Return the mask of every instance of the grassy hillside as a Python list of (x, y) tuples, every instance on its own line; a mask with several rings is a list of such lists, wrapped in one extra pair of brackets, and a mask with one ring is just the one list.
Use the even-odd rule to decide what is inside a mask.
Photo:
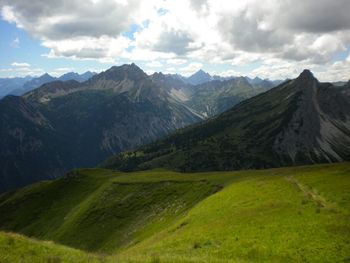
[(78, 263), (94, 263), (103, 262), (103, 257), (90, 254), (78, 250), (55, 244), (52, 242), (46, 242), (28, 238), (17, 234), (0, 232), (0, 262), (3, 263), (41, 263), (67, 263), (71, 262)]
[(132, 173), (121, 173), (98, 169), (89, 169), (76, 171), (57, 181), (40, 183), (0, 197), (0, 226), (2, 230), (18, 232), (41, 239), (52, 240), (63, 244), (93, 252), (111, 254), (100, 259), (106, 262), (346, 262), (350, 261), (350, 163), (297, 167), (254, 171), (224, 172), (182, 174), (160, 170)]
[(144, 253), (148, 255), (174, 255), (185, 258), (192, 258), (199, 261), (208, 258), (212, 260), (232, 260), (236, 262), (349, 262), (350, 255), (350, 164), (341, 165), (279, 169), (251, 173), (247, 172), (247, 176), (230, 185), (223, 190), (201, 202), (184, 217), (175, 224), (149, 239), (131, 248), (125, 253)]
[(18, 232), (26, 235), (48, 240), (53, 240), (60, 243), (78, 248), (93, 251), (113, 252), (118, 248), (143, 239), (155, 233), (172, 222), (197, 203), (221, 188), (210, 181), (201, 181), (194, 178), (160, 171), (129, 175), (98, 169), (88, 169), (71, 173), (56, 181), (39, 183), (25, 188), (12, 194), (5, 195), (0, 197), (0, 225), (3, 230)]

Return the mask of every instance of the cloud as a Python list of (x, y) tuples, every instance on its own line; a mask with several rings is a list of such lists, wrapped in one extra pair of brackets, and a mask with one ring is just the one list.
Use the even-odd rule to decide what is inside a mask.
[(15, 48), (19, 48), (20, 46), (20, 41), (18, 37), (16, 37), (10, 44), (11, 47)]
[(170, 59), (166, 60), (166, 63), (170, 65), (182, 65), (186, 63), (188, 61), (185, 59), (173, 58), (175, 59)]
[(203, 64), (198, 62), (193, 62), (188, 65), (184, 67), (180, 68), (180, 72), (185, 76), (189, 76), (201, 69), (203, 66)]
[(277, 57), (284, 57), (288, 59), (299, 61), (308, 59), (318, 63), (323, 63), (328, 60), (337, 52), (344, 50), (345, 46), (350, 43), (348, 36), (350, 28), (350, 18), (345, 10), (350, 10), (350, 2), (345, 0), (337, 1), (324, 1), (308, 0), (295, 4), (295, 1), (287, 0), (280, 1), (274, 0), (263, 2), (253, 1), (243, 1), (243, 4), (239, 7), (233, 5), (231, 9), (225, 10), (219, 10), (220, 18), (218, 23), (220, 32), (224, 39), (230, 43), (235, 50), (273, 54)]
[(147, 67), (154, 68), (158, 68), (163, 67), (163, 64), (161, 62), (157, 61), (153, 61), (145, 64)]
[(114, 63), (116, 57), (122, 56), (126, 49), (130, 45), (131, 41), (127, 38), (122, 36), (116, 38), (104, 36), (99, 38), (87, 37), (81, 37), (73, 39), (66, 39), (57, 41), (53, 40), (49, 40), (43, 41), (42, 45), (50, 49), (50, 52), (46, 56), (50, 58), (62, 57), (66, 57), (74, 59), (94, 59), (98, 60), (103, 63)]
[(350, 27), (350, 20), (349, 16), (350, 4), (349, 0), (339, 0), (335, 1), (323, 0), (311, 0), (303, 1), (297, 4), (295, 1), (290, 0), (286, 1), (282, 1), (282, 5), (279, 7), (280, 11), (284, 10), (288, 10), (288, 12), (276, 14), (276, 17), (281, 24), (285, 27), (299, 31), (317, 33), (326, 33), (349, 29)]
[[(36, 0), (29, 1), (15, 0), (0, 0), (2, 18), (22, 28), (41, 41), (50, 51), (45, 55), (51, 58), (62, 57), (73, 59), (92, 59), (104, 63), (114, 63), (118, 61), (161, 61), (169, 67), (173, 73), (173, 67), (178, 65), (180, 71), (188, 75), (196, 63), (206, 64), (210, 63), (233, 65), (237, 67), (250, 64), (259, 64), (252, 73), (281, 78), (289, 71), (291, 75), (302, 67), (307, 66), (322, 71), (325, 66), (335, 69), (336, 75), (345, 77), (348, 67), (345, 62), (335, 65), (336, 55), (347, 50), (350, 45), (350, 0), (304, 0), (297, 3), (293, 0), (269, 0), (265, 1), (255, 0), (230, 1), (224, 0), (143, 0), (89, 0), (85, 1), (71, 0), (54, 0), (50, 1)], [(273, 67), (274, 72), (268, 72), (266, 67)], [(325, 74), (329, 78), (333, 77), (329, 74)]]
[(30, 64), (26, 63), (14, 62), (11, 64), (11, 66), (16, 67), (22, 68), (25, 67), (30, 67)]
[(188, 51), (192, 50), (191, 45), (194, 41), (189, 34), (185, 31), (163, 31), (159, 37), (158, 41), (153, 47), (154, 51), (167, 52), (171, 52), (176, 54), (177, 55), (185, 55)]
[(45, 72), (44, 70), (40, 68), (24, 67), (18, 67), (14, 66), (16, 67), (10, 68), (0, 69), (0, 76), (1, 74), (1, 73), (5, 73), (3, 77), (17, 77), (34, 76), (38, 76), (44, 74)]
[(115, 36), (126, 30), (131, 23), (137, 20), (137, 15), (140, 5), (140, 1), (135, 0), (123, 1), (106, 0), (100, 1), (56, 0), (49, 1), (35, 0), (30, 1), (12, 0), (2, 0), (2, 15), (5, 20), (16, 23), (22, 28), (24, 28), (32, 34), (41, 38), (56, 40), (61, 40), (67, 38), (82, 37), (87, 36), (92, 37), (111, 36)]

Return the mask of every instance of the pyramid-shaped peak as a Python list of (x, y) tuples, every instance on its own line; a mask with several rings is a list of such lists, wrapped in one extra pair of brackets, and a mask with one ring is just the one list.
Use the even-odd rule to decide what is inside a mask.
[(134, 80), (134, 81), (147, 78), (147, 77), (146, 73), (135, 64), (123, 64), (125, 65), (118, 66), (114, 66), (104, 72), (103, 72), (99, 74), (94, 77), (95, 80), (102, 78), (110, 79), (116, 81), (120, 81), (127, 78), (127, 79)]
[(304, 69), (302, 73), (299, 75), (298, 79), (308, 80), (310, 79), (314, 79), (314, 76), (312, 72), (308, 69)]
[(200, 75), (198, 74), (203, 75), (210, 75), (210, 74), (201, 69), (199, 70), (192, 75)]
[(114, 66), (108, 70), (111, 70), (115, 72), (133, 72), (144, 73), (142, 69), (135, 64), (133, 63), (131, 64), (124, 64), (120, 66)]
[(49, 78), (47, 77), (51, 78), (52, 76), (47, 73), (45, 73), (39, 77), (42, 78)]

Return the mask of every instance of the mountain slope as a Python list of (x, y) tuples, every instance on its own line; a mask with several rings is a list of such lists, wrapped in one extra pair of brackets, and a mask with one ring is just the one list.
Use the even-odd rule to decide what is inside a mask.
[(211, 117), (223, 112), (231, 108), (235, 105), (244, 100), (252, 97), (267, 90), (273, 87), (256, 87), (252, 85), (243, 77), (239, 77), (233, 79), (224, 81), (218, 80), (207, 82), (203, 84), (195, 86), (193, 89), (194, 91), (191, 96), (187, 104), (198, 112), (207, 117)]
[(127, 152), (114, 157), (107, 161), (107, 167), (125, 170), (145, 169), (153, 167), (164, 167), (184, 171), (219, 170), (226, 170), (246, 168), (261, 168), (299, 164), (342, 161), (350, 159), (350, 102), (341, 92), (328, 83), (319, 83), (309, 71), (305, 70), (297, 79), (286, 82), (271, 90), (243, 102), (217, 117), (201, 124), (180, 131), (165, 139), (144, 147), (135, 152)]
[(193, 94), (195, 87), (192, 85), (187, 83), (176, 75), (172, 75), (168, 74), (166, 75), (161, 73), (161, 72), (159, 73), (155, 73), (151, 76), (152, 80), (160, 86), (164, 88), (176, 99), (183, 102), (188, 101), (192, 94)]
[(26, 263), (41, 262), (78, 263), (97, 263), (101, 262), (101, 257), (89, 254), (85, 252), (74, 249), (53, 243), (52, 241), (40, 241), (35, 239), (31, 239), (17, 234), (0, 232), (0, 262), (5, 263)]
[(229, 78), (226, 79), (217, 77), (213, 80), (207, 79), (204, 84), (193, 85), (180, 78), (176, 75), (165, 75), (161, 73), (154, 73), (151, 77), (154, 82), (166, 89), (173, 98), (188, 106), (190, 109), (204, 118), (212, 117), (225, 111), (242, 101), (270, 89), (274, 86), (272, 82), (262, 80), (257, 84), (250, 84), (245, 77)]
[(165, 261), (170, 254), (174, 260), (168, 262), (180, 262), (184, 259), (188, 262), (324, 262), (342, 262), (347, 261), (350, 251), (349, 238), (350, 222), (349, 224), (350, 176), (349, 163), (333, 165), (319, 165), (300, 167), (231, 173), (231, 176), (242, 174), (247, 175), (237, 179), (217, 193), (203, 200), (172, 226), (125, 251), (123, 255), (143, 255), (148, 256), (159, 255), (159, 262)]
[(62, 139), (52, 127), (50, 122), (42, 113), (21, 97), (8, 96), (0, 101), (0, 156), (0, 164), (1, 168), (0, 177), (0, 191), (14, 188), (20, 185), (28, 184), (34, 181), (51, 178), (54, 178), (64, 171), (62, 164), (64, 157), (57, 155), (62, 146)]
[(193, 177), (185, 178), (181, 175), (159, 171), (131, 176), (102, 169), (87, 169), (69, 173), (59, 180), (48, 182), (42, 182), (25, 188), (14, 193), (10, 193), (0, 196), (0, 225), (2, 230), (19, 232), (26, 235), (44, 239), (54, 240), (63, 244), (90, 251), (115, 252), (119, 248), (128, 246), (137, 240), (143, 240), (171, 223), (205, 197), (221, 188), (214, 182), (200, 180)]
[[(103, 262), (305, 262), (345, 262), (349, 254), (350, 176), (349, 163), (336, 164), (318, 165), (262, 170), (183, 174), (160, 170), (132, 173), (122, 173), (101, 169), (87, 169), (74, 171), (55, 181), (43, 182), (29, 186), (11, 193), (0, 195), (0, 230), (15, 231), (37, 238), (51, 240), (78, 248), (112, 254), (106, 257), (99, 253), (98, 259)], [(75, 255), (87, 256), (78, 251), (50, 243), (49, 250), (66, 262), (76, 262)], [(20, 252), (17, 237), (10, 242), (2, 242), (2, 233), (0, 233), (0, 259), (3, 254), (1, 250), (4, 244), (4, 255), (9, 254), (13, 259)], [(32, 256), (40, 257), (47, 261), (47, 253), (40, 246), (48, 246), (47, 242), (41, 243), (23, 239), (32, 247)], [(70, 261), (64, 256), (66, 252), (73, 257)], [(90, 254), (92, 263), (96, 256)]]
[(64, 74), (57, 79), (61, 81), (65, 81), (74, 80), (80, 82), (84, 82), (86, 81), (95, 75), (97, 74), (89, 71), (86, 72), (82, 74), (80, 74), (73, 72), (69, 72)]
[[(0, 171), (0, 191), (13, 188), (42, 179), (56, 177), (73, 168), (80, 167), (94, 167), (108, 157), (121, 151), (132, 149), (155, 140), (172, 132), (176, 129), (199, 121), (200, 117), (173, 97), (167, 90), (158, 85), (139, 68), (133, 64), (112, 68), (95, 76), (83, 83), (75, 81), (56, 81), (45, 84), (39, 88), (27, 93), (22, 97), (7, 97), (0, 101), (0, 118), (5, 124), (1, 126), (3, 135), (0, 146), (3, 152), (0, 156), (0, 165), (5, 168)], [(29, 112), (18, 109), (24, 108), (36, 115), (28, 121)], [(26, 147), (35, 143), (36, 147)], [(18, 130), (19, 135), (12, 135)], [(45, 126), (40, 126), (42, 121)]]
[(22, 87), (15, 90), (11, 91), (10, 95), (15, 95), (20, 96), (28, 92), (37, 88), (46, 83), (48, 83), (56, 80), (56, 78), (52, 76), (47, 73), (46, 73), (41, 76), (36, 78), (33, 78), (25, 83), (24, 83)]
[(17, 77), (15, 78), (0, 78), (0, 98), (1, 98), (7, 95), (13, 91), (14, 90), (22, 88), (25, 83), (31, 80), (31, 77)]

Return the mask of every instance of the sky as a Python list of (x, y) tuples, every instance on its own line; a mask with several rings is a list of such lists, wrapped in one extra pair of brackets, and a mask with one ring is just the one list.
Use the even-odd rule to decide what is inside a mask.
[(312, 70), (315, 76), (322, 81), (346, 81), (350, 79), (350, 0), (242, 0), (238, 1), (218, 0), (33, 0), (0, 0), (0, 77), (10, 77), (32, 75), (40, 75), (46, 72), (55, 76), (71, 71), (82, 73), (88, 70), (98, 72), (105, 70), (114, 65), (136, 62), (148, 75), (154, 72), (175, 73), (189, 76), (201, 68), (213, 75), (230, 76), (244, 76), (274, 79), (294, 78), (305, 68)]

